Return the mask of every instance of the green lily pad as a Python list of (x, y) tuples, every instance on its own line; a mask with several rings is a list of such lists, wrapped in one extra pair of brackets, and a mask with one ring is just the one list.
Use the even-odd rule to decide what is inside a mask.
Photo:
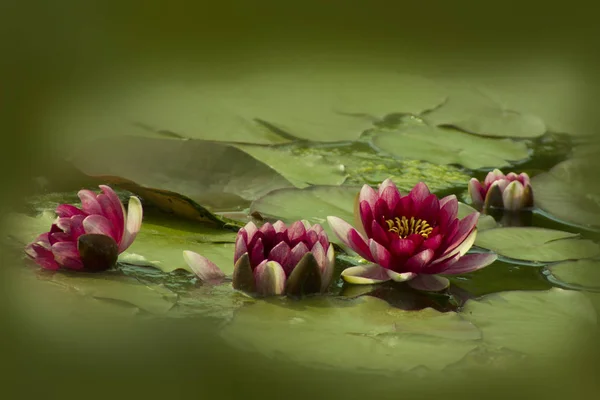
[(598, 165), (596, 160), (587, 159), (573, 159), (562, 162), (555, 166), (548, 172), (537, 175), (532, 179), (532, 184), (536, 206), (560, 220), (570, 223), (590, 227), (600, 227), (600, 186), (597, 182)]
[(167, 226), (155, 223), (151, 220), (145, 219), (136, 239), (129, 249), (119, 256), (119, 261), (139, 265), (146, 265), (155, 267), (164, 272), (170, 272), (178, 269), (182, 269), (192, 272), (183, 258), (183, 250), (190, 250), (198, 253), (208, 258), (221, 268), (227, 274), (231, 274), (233, 270), (233, 257), (236, 232), (213, 228), (204, 224), (182, 221), (175, 221)]
[(101, 275), (87, 276), (79, 273), (72, 273), (63, 272), (56, 273), (51, 277), (51, 282), (75, 291), (79, 294), (97, 299), (104, 299), (128, 303), (141, 309), (154, 314), (166, 314), (173, 306), (177, 300), (177, 295), (164, 287), (159, 285), (153, 285), (141, 284), (135, 280), (120, 276), (112, 276), (105, 274)]
[(534, 115), (507, 109), (480, 91), (462, 87), (453, 89), (447, 102), (424, 116), (429, 123), (435, 125), (453, 126), (467, 132), (484, 136), (503, 137), (534, 138), (543, 135), (546, 131), (546, 126), (540, 118)]
[[(187, 141), (124, 136), (94, 142), (82, 147), (72, 155), (72, 162), (85, 173), (92, 176), (103, 176), (107, 182), (130, 184), (126, 189), (134, 191), (140, 186), (147, 189), (164, 190), (185, 196), (197, 203), (214, 207), (235, 207), (246, 206), (248, 202), (274, 189), (292, 186), (288, 181), (272, 169), (240, 150), (228, 145), (197, 140)], [(169, 203), (169, 198), (174, 201), (171, 193), (163, 202)]]
[(330, 215), (337, 216), (349, 222), (354, 220), (353, 212), (355, 199), (359, 192), (361, 187), (355, 186), (314, 186), (302, 189), (283, 189), (274, 191), (253, 202), (250, 208), (250, 212), (258, 212), (264, 216), (281, 219), (287, 223), (298, 220), (305, 219), (313, 224), (318, 223), (323, 226), (331, 239), (335, 237), (330, 229), (326, 219)]
[(579, 292), (555, 288), (545, 291), (516, 291), (496, 293), (484, 297), (479, 300), (468, 300), (460, 314), (480, 329), (485, 343), (491, 345), (516, 351), (533, 356), (566, 356), (571, 351), (578, 349), (585, 334), (596, 327), (597, 323), (596, 313), (589, 299)]
[(454, 313), (441, 313), (430, 308), (419, 311), (405, 311), (393, 308), (383, 300), (367, 296), (351, 300), (344, 300), (322, 297), (307, 299), (300, 302), (276, 300), (264, 301), (239, 309), (231, 322), (222, 330), (222, 336), (231, 344), (245, 351), (255, 351), (273, 358), (282, 358), (314, 367), (342, 369), (359, 369), (391, 374), (421, 366), (431, 369), (439, 370), (459, 360), (478, 346), (480, 335), (478, 330)]
[(236, 147), (249, 154), (256, 159), (272, 168), (279, 173), (296, 187), (303, 188), (312, 185), (340, 185), (346, 180), (347, 174), (345, 173), (343, 164), (333, 162), (322, 155), (314, 154), (304, 154), (298, 155), (290, 149), (285, 148), (254, 145), (249, 145), (237, 144)]
[[(488, 229), (494, 228), (498, 225), (493, 217), (485, 214), (480, 213), (477, 224), (477, 228), (479, 232)], [(458, 212), (457, 216), (461, 219), (472, 213), (477, 212), (477, 210), (466, 204), (459, 202), (458, 205)]]
[(403, 159), (418, 159), (440, 164), (459, 164), (471, 169), (477, 169), (487, 167), (495, 167), (500, 168), (525, 159), (529, 156), (527, 146), (523, 143), (505, 139), (486, 138), (465, 133), (454, 129), (434, 127), (423, 123), (413, 123), (405, 126), (397, 130), (389, 132), (379, 132), (371, 140), (372, 144), (381, 151)]
[(84, 131), (87, 138), (107, 138), (107, 133), (112, 135), (124, 132), (145, 136), (172, 138), (188, 138), (214, 141), (261, 144), (285, 143), (297, 138), (318, 141), (336, 141), (357, 140), (364, 130), (371, 128), (374, 119), (395, 112), (418, 113), (433, 108), (442, 103), (448, 94), (444, 88), (423, 77), (386, 71), (372, 65), (363, 65), (360, 69), (354, 64), (339, 64), (333, 65), (293, 65), (282, 68), (248, 70), (224, 78), (219, 71), (201, 71), (201, 80), (191, 79), (181, 84), (171, 82), (122, 82), (111, 88), (104, 86), (92, 94), (84, 93), (70, 104), (61, 104), (47, 121), (48, 129), (62, 132), (68, 142), (77, 141)]
[(600, 255), (600, 247), (590, 240), (580, 239), (579, 235), (567, 232), (535, 227), (502, 227), (483, 231), (478, 234), (475, 242), (477, 246), (492, 250), (500, 255), (517, 260), (523, 260), (537, 262), (551, 262), (577, 259), (590, 258)]
[(594, 260), (579, 260), (577, 261), (569, 261), (553, 264), (546, 267), (549, 280), (553, 282), (568, 288), (573, 288), (600, 291), (600, 261)]

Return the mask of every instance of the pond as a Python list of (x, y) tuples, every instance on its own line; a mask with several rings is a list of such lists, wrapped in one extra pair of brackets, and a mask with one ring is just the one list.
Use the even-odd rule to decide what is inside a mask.
[[(32, 351), (14, 364), (17, 370), (43, 371), (45, 381), (62, 381), (93, 393), (96, 386), (110, 385), (107, 394), (133, 383), (132, 396), (147, 390), (163, 397), (183, 393), (182, 383), (197, 383), (197, 395), (212, 394), (222, 399), (255, 396), (362, 398), (416, 392), (434, 397), (443, 386), (450, 396), (466, 387), (485, 396), (499, 381), (510, 382), (520, 394), (526, 390), (518, 376), (527, 375), (527, 384), (554, 388), (548, 378), (571, 379), (556, 366), (587, 361), (586, 344), (595, 337), (600, 300), (600, 189), (596, 177), (598, 144), (567, 110), (559, 111), (551, 94), (555, 88), (544, 83), (482, 77), (470, 81), (439, 76), (430, 71), (328, 62), (307, 69), (295, 63), (237, 73), (213, 70), (210, 76), (139, 80), (80, 91), (48, 112), (47, 130), (60, 133), (53, 146), (62, 150), (52, 161), (53, 169), (36, 171), (36, 184), (26, 198), (2, 217), (6, 292), (17, 344)], [(355, 225), (356, 199), (365, 184), (376, 189), (390, 179), (404, 196), (422, 181), (437, 199), (456, 195), (459, 219), (481, 210), (468, 255), (497, 254), (497, 259), (483, 268), (444, 276), (450, 285), (430, 292), (392, 277), (355, 285), (347, 268), (371, 268), (331, 223), (330, 215)], [(321, 276), (316, 294), (262, 296), (235, 289), (234, 259), (240, 228), (251, 222), (260, 227), (281, 220), (289, 226), (299, 220), (321, 225), (336, 255), (330, 284)], [(132, 215), (139, 199), (144, 216), (132, 246), (120, 250), (117, 264), (102, 272), (43, 269), (23, 253), (26, 246), (51, 227), (60, 203), (81, 207), (78, 190), (99, 191), (98, 185), (109, 185)], [(468, 193), (471, 178), (482, 181), (494, 170), (529, 174), (534, 203), (516, 212), (480, 206)], [(210, 282), (183, 255), (187, 249), (213, 262), (225, 275)], [(401, 221), (389, 220), (389, 232), (402, 232)], [(77, 375), (73, 384), (64, 380)]]

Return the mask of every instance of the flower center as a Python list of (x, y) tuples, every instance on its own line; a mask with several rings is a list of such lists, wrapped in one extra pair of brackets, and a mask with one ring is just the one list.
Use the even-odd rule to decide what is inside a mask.
[(384, 221), (388, 224), (388, 231), (396, 233), (401, 238), (405, 238), (412, 234), (418, 234), (422, 236), (427, 239), (433, 228), (429, 225), (427, 221), (420, 219), (416, 219), (412, 217), (408, 220), (404, 215), (400, 218), (396, 217), (393, 221), (392, 219)]

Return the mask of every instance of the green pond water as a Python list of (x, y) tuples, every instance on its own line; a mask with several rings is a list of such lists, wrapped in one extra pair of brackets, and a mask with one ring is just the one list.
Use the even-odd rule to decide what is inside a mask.
[[(523, 74), (495, 71), (453, 73), (425, 60), (404, 64), (396, 57), (365, 52), (365, 60), (355, 61), (352, 54), (318, 54), (303, 64), (300, 52), (282, 60), (275, 51), (249, 57), (244, 65), (224, 61), (224, 68), (193, 63), (165, 73), (163, 60), (135, 73), (114, 74), (65, 92), (39, 118), (48, 151), (25, 196), (2, 215), (2, 281), (7, 299), (7, 354), (16, 354), (10, 366), (21, 395), (78, 393), (82, 396), (164, 397), (265, 398), (395, 398), (417, 393), (423, 396), (461, 396), (467, 389), (478, 398), (504, 393), (525, 395), (534, 386), (536, 395), (562, 395), (577, 369), (594, 357), (600, 296), (600, 191), (596, 151), (599, 147), (590, 124), (574, 116), (578, 98), (570, 77), (526, 66)], [(422, 180), (440, 197), (456, 193), (461, 218), (473, 211), (466, 189), (470, 177), (481, 179), (493, 168), (530, 174), (537, 207), (516, 217), (497, 213), (480, 217), (474, 251), (495, 251), (500, 259), (482, 270), (450, 277), (451, 287), (440, 293), (422, 293), (399, 282), (357, 287), (341, 281), (342, 269), (364, 261), (342, 248), (325, 221), (331, 214), (353, 222), (353, 200), (363, 184), (375, 185), (390, 177), (404, 194)], [(323, 225), (336, 247), (336, 270), (329, 292), (315, 297), (257, 299), (232, 290), (230, 278), (217, 287), (201, 283), (184, 262), (182, 250), (191, 250), (210, 258), (231, 278), (236, 231), (247, 222), (305, 219)], [(143, 226), (134, 244), (120, 256), (116, 268), (97, 274), (44, 271), (23, 255), (24, 246), (51, 226), (56, 204), (79, 204), (76, 192), (83, 187), (96, 190), (99, 184), (111, 184), (125, 203), (132, 194), (140, 197), (144, 207)]]

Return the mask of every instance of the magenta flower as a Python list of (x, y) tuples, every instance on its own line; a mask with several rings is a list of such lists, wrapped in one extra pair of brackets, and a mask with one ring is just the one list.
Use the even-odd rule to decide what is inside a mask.
[(26, 246), (25, 253), (44, 269), (56, 270), (62, 267), (69, 269), (95, 271), (108, 269), (116, 263), (118, 254), (126, 250), (133, 242), (141, 226), (143, 211), (140, 201), (137, 197), (131, 196), (127, 213), (115, 192), (109, 186), (101, 185), (102, 194), (97, 194), (89, 190), (80, 190), (78, 195), (82, 203), (81, 209), (69, 204), (62, 204), (57, 207), (56, 212), (58, 216), (52, 225), (50, 231), (39, 235), (33, 242)]
[(408, 195), (402, 196), (392, 181), (388, 179), (382, 183), (377, 191), (367, 185), (363, 186), (358, 198), (355, 214), (357, 225), (357, 230), (338, 217), (331, 216), (327, 219), (334, 232), (345, 245), (373, 264), (351, 267), (342, 272), (343, 279), (349, 283), (368, 284), (383, 282), (391, 279), (398, 282), (407, 281), (409, 285), (420, 290), (441, 290), (449, 286), (449, 280), (436, 274), (462, 274), (482, 268), (493, 262), (498, 257), (494, 254), (475, 254), (465, 255), (474, 243), (476, 235), (476, 225), (479, 213), (471, 214), (461, 220), (457, 219), (458, 203), (455, 195), (448, 196), (440, 200), (432, 194), (424, 183), (417, 184)]
[[(317, 224), (311, 226), (307, 221), (297, 221), (288, 228), (281, 220), (273, 224), (265, 223), (259, 230), (252, 221), (239, 230), (236, 240), (234, 258), (233, 287), (250, 293), (257, 293), (264, 296), (288, 294), (295, 295), (323, 292), (327, 289), (332, 279), (334, 264), (334, 251), (321, 225)], [(224, 279), (225, 275), (214, 263), (199, 254), (189, 251), (184, 251), (184, 258), (190, 267), (203, 282), (218, 283)]]
[(471, 179), (468, 186), (468, 190), (474, 206), (480, 209), (497, 208), (501, 208), (512, 211), (516, 211), (533, 206), (533, 193), (529, 176), (525, 173), (518, 174), (511, 172), (505, 176), (499, 169), (495, 169), (488, 173), (483, 183), (474, 178)]

